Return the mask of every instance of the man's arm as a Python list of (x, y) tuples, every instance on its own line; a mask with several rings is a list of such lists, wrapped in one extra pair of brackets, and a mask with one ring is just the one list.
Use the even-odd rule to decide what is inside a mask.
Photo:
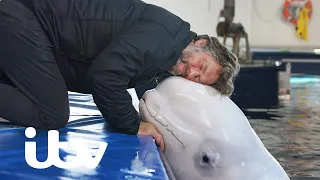
[(143, 68), (144, 54), (137, 49), (139, 45), (136, 45), (137, 39), (129, 33), (125, 34), (112, 42), (94, 61), (89, 71), (89, 74), (92, 86), (93, 94), (93, 98), (98, 108), (110, 126), (118, 132), (128, 134), (136, 134), (138, 131), (140, 123), (140, 119), (138, 114), (132, 104), (132, 99), (127, 90), (130, 79), (139, 73), (140, 73)]
[[(126, 89), (131, 73), (135, 72), (139, 72), (139, 70), (135, 70), (136, 67), (128, 62), (128, 64), (120, 64), (113, 66), (109, 63), (105, 63), (100, 59), (96, 59), (100, 61), (94, 62), (94, 67), (91, 68), (90, 73), (92, 78), (93, 86), (93, 97), (96, 104), (98, 108), (101, 112), (108, 123), (113, 128), (119, 133), (149, 135), (153, 137), (158, 145), (159, 145), (161, 150), (164, 150), (164, 143), (163, 138), (157, 128), (153, 124), (149, 123), (140, 122), (140, 117), (133, 106), (131, 96)], [(119, 59), (121, 57), (126, 58), (122, 56), (114, 56), (109, 54), (104, 57), (113, 58), (109, 60), (124, 62)], [(122, 72), (121, 67), (132, 72), (127, 74)]]
[[(168, 46), (163, 46), (163, 41), (171, 41), (171, 37), (163, 27), (144, 21), (137, 21), (129, 27), (123, 30), (120, 34), (116, 35), (111, 44), (109, 45), (97, 56), (89, 70), (89, 78), (91, 81), (93, 98), (95, 103), (109, 125), (117, 131), (117, 132), (129, 134), (137, 134), (139, 129), (140, 121), (139, 115), (132, 104), (132, 99), (127, 89), (131, 79), (138, 77), (143, 73), (144, 69), (153, 68), (153, 66), (165, 64), (168, 59), (172, 54), (172, 47)], [(157, 60), (156, 60), (151, 57), (157, 57)]]
[(136, 22), (115, 38), (111, 44), (95, 59), (89, 71), (89, 75), (92, 82), (93, 96), (95, 102), (97, 106), (110, 126), (120, 133), (132, 134), (151, 135), (163, 151), (164, 145), (162, 136), (158, 130), (153, 124), (141, 122), (138, 114), (132, 104), (132, 99), (127, 90), (130, 80), (134, 77), (138, 77), (143, 73), (143, 69), (153, 68), (158, 69), (153, 66), (166, 64), (169, 59), (174, 55), (175, 43), (166, 29), (161, 26), (145, 21)]

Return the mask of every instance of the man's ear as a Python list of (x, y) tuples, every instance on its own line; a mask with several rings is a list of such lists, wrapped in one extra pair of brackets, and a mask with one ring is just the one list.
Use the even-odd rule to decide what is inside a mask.
[(207, 44), (207, 40), (205, 39), (199, 39), (194, 42), (195, 46), (203, 46)]

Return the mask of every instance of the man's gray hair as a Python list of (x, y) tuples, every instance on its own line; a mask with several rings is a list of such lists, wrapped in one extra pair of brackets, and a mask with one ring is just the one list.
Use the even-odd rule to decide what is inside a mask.
[(218, 62), (223, 68), (219, 78), (218, 78), (217, 82), (212, 85), (215, 88), (222, 94), (227, 96), (231, 96), (234, 90), (234, 81), (240, 70), (240, 65), (238, 61), (238, 58), (226, 47), (221, 43), (220, 43), (218, 39), (214, 37), (210, 37), (206, 35), (202, 35), (197, 37), (200, 39), (206, 39), (208, 43), (204, 46), (202, 46), (205, 51), (210, 53)]

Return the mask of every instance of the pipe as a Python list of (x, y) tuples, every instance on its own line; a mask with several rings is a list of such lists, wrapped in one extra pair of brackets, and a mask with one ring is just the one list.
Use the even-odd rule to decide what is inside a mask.
[(235, 13), (235, 0), (224, 0), (224, 17), (227, 24), (230, 24), (234, 21), (233, 20)]

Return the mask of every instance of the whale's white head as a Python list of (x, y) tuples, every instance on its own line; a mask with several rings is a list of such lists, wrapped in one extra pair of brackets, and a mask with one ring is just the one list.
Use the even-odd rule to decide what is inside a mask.
[(164, 153), (174, 173), (176, 179), (181, 180), (289, 180), (288, 176), (280, 165), (264, 146), (259, 138), (251, 127), (246, 117), (243, 113), (228, 97), (222, 96), (212, 87), (193, 82), (180, 77), (170, 77), (160, 83), (155, 89), (147, 91), (140, 100), (139, 109), (143, 120), (155, 124), (163, 136), (165, 143), (165, 148)]

